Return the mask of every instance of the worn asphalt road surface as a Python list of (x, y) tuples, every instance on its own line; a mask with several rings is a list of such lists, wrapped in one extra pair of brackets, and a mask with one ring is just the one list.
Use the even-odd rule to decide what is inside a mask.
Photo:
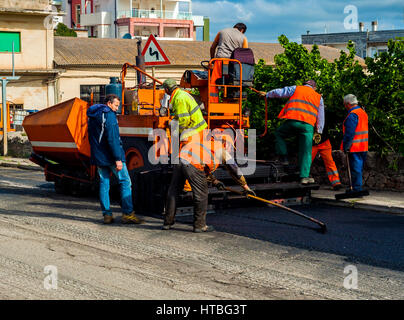
[[(55, 194), (52, 184), (45, 182), (42, 172), (0, 167), (0, 299), (404, 299), (404, 216), (325, 206), (304, 206), (296, 209), (327, 223), (328, 233), (324, 235), (316, 231), (316, 225), (280, 209), (267, 207), (257, 207), (251, 201), (251, 207), (221, 210), (208, 215), (208, 224), (215, 226), (216, 232), (194, 235), (191, 224), (192, 216), (179, 217), (174, 229), (170, 231), (161, 231), (162, 219), (145, 216), (146, 223), (139, 226), (121, 224), (119, 206), (115, 203), (113, 207), (117, 222), (113, 225), (104, 226), (97, 198), (77, 198)], [(49, 275), (44, 272), (45, 266), (55, 266), (57, 270), (57, 289), (45, 290), (44, 282)], [(344, 288), (344, 279), (354, 275), (343, 271), (348, 266), (354, 266), (358, 273), (357, 289)]]

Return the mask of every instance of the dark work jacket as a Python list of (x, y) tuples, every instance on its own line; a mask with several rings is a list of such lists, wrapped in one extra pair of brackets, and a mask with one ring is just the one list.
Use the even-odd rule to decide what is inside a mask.
[(125, 162), (125, 155), (119, 133), (119, 128), (116, 115), (111, 108), (103, 104), (97, 104), (92, 106), (87, 110), (88, 122), (88, 128), (89, 140), (91, 148), (91, 164), (99, 166), (108, 166), (115, 165), (116, 161), (120, 161)]
[(325, 120), (322, 134), (321, 135), (321, 141), (317, 144), (313, 141), (312, 145), (315, 146), (315, 145), (319, 145), (323, 143), (329, 139), (329, 129), (328, 120), (331, 116), (329, 112), (325, 111)]

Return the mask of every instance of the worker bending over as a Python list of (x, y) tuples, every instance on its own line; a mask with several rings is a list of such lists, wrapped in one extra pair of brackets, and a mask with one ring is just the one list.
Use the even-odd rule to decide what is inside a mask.
[(206, 217), (208, 202), (208, 180), (216, 187), (220, 190), (224, 190), (224, 184), (213, 176), (213, 172), (216, 170), (220, 163), (224, 164), (233, 179), (243, 188), (245, 193), (256, 195), (248, 186), (243, 174), (235, 163), (231, 164), (232, 158), (227, 150), (225, 145), (213, 141), (207, 132), (200, 135), (195, 135), (192, 140), (182, 146), (179, 155), (179, 164), (174, 165), (174, 169), (171, 182), (169, 186), (163, 229), (168, 231), (174, 225), (175, 221), (177, 196), (182, 188), (186, 179), (188, 179), (192, 189), (194, 205), (194, 212), (193, 231), (199, 233), (213, 231), (212, 227), (206, 225)]
[[(338, 171), (332, 156), (332, 146), (329, 138), (328, 129), (328, 121), (326, 121), (323, 129), (323, 133), (320, 135), (319, 133), (315, 133), (313, 137), (312, 154), (312, 162), (319, 152), (324, 163), (326, 170), (328, 178), (332, 186), (333, 190), (338, 190), (341, 188), (341, 184)], [(326, 111), (326, 117), (328, 120), (328, 115)]]
[(272, 90), (266, 93), (260, 92), (261, 95), (270, 98), (290, 98), (279, 114), (278, 119), (287, 119), (277, 130), (275, 134), (276, 140), (276, 152), (280, 157), (283, 164), (288, 164), (287, 154), (288, 154), (285, 138), (297, 136), (299, 144), (298, 159), (300, 171), (301, 184), (315, 183), (314, 179), (309, 177), (312, 159), (312, 141), (315, 127), (317, 133), (321, 134), (324, 126), (324, 105), (322, 96), (316, 92), (316, 84), (314, 80), (308, 80), (301, 86), (293, 86)]

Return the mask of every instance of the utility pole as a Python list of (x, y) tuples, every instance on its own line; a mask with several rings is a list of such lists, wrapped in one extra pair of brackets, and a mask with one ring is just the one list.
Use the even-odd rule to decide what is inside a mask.
[(8, 128), (7, 127), (8, 121), (6, 91), (7, 82), (20, 79), (20, 77), (19, 76), (15, 76), (14, 59), (14, 42), (12, 42), (12, 76), (10, 77), (5, 76), (0, 78), (2, 86), (2, 98), (3, 128), (3, 155), (6, 156), (8, 152), (7, 133)]

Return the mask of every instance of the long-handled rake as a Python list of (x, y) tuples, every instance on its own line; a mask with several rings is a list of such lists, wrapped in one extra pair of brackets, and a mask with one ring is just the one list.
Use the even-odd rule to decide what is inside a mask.
[(322, 233), (326, 233), (327, 229), (326, 225), (322, 222), (304, 214), (296, 210), (287, 207), (272, 201), (267, 200), (259, 197), (248, 194), (243, 194), (245, 193), (229, 188), (230, 187), (225, 187), (225, 191), (226, 190), (230, 192), (244, 196), (248, 198), (260, 201), (280, 208), (286, 210), (299, 216), (309, 220), (319, 225), (320, 227), (320, 232)]

